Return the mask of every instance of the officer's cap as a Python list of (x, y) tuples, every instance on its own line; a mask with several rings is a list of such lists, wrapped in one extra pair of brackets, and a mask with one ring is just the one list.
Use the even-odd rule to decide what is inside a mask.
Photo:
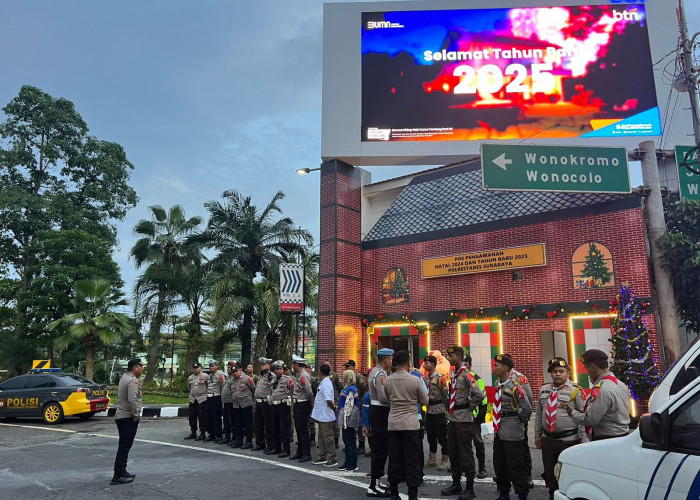
[(387, 348), (382, 348), (377, 351), (377, 355), (380, 356), (393, 356), (394, 354), (394, 350)]
[(138, 365), (143, 366), (143, 364), (140, 358), (136, 358), (128, 361), (127, 369), (130, 371), (131, 370), (136, 366)]
[(567, 362), (564, 358), (560, 357), (555, 357), (549, 361), (548, 368), (548, 372), (551, 373), (553, 369), (559, 367), (563, 367), (568, 370), (570, 369), (570, 368)]
[(195, 362), (194, 364), (193, 362), (192, 368), (199, 368), (202, 366), (199, 363)]
[(433, 364), (433, 365), (437, 365), (437, 359), (435, 356), (431, 355), (428, 355), (423, 358), (424, 363), (425, 362), (429, 362)]
[(217, 366), (218, 366), (218, 361), (211, 359), (208, 364), (210, 367)]
[(608, 361), (608, 355), (604, 352), (600, 350), (596, 349), (591, 349), (586, 351), (581, 355), (579, 359), (583, 364), (587, 364), (599, 362), (603, 362)]
[(239, 367), (239, 365), (234, 361), (228, 361), (227, 365), (232, 368), (233, 371), (236, 371)]
[(448, 348), (446, 352), (449, 355), (453, 354), (457, 354), (462, 357), (464, 356), (464, 350), (462, 346), (453, 346)]
[(259, 360), (259, 364), (262, 365), (269, 364), (272, 360), (273, 359), (262, 357), (260, 357)]
[(512, 358), (509, 355), (505, 354), (499, 354), (493, 358), (495, 362), (501, 363), (502, 364), (506, 366), (510, 369), (512, 369), (514, 365)]
[(345, 369), (346, 368), (349, 368), (350, 366), (354, 367), (356, 366), (356, 362), (354, 360), (350, 359), (344, 364)]
[(274, 370), (280, 368), (284, 368), (284, 363), (282, 360), (278, 360), (273, 363), (272, 362), (271, 368)]
[(296, 364), (302, 365), (306, 365), (306, 362), (304, 358), (293, 354), (292, 357), (292, 362)]

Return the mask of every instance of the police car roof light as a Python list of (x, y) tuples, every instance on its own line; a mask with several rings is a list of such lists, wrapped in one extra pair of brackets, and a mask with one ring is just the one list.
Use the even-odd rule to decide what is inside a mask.
[(62, 368), (35, 368), (37, 369), (32, 368), (34, 369), (29, 369), (28, 373), (51, 373), (62, 372)]

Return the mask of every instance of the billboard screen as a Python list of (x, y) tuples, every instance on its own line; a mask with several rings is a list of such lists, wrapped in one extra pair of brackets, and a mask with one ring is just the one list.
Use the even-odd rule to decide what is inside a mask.
[(647, 28), (647, 14), (643, 3), (587, 6), (373, 12), (362, 12), (361, 61), (361, 142), (452, 141), (660, 136), (661, 129)]

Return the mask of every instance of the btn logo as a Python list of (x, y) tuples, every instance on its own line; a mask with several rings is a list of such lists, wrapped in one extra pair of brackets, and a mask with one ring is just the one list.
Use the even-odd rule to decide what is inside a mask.
[(7, 409), (33, 409), (39, 407), (39, 398), (8, 398), (5, 402)]

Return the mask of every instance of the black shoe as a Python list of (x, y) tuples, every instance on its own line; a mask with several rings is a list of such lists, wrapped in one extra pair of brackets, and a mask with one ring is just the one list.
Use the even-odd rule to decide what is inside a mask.
[(372, 455), (371, 449), (370, 451), (365, 452), (364, 455), (366, 457), (371, 457)]
[(136, 475), (134, 474), (132, 474), (127, 471), (125, 471), (123, 475), (123, 477), (125, 477), (132, 478), (132, 479), (136, 477)]
[(486, 468), (480, 468), (477, 474), (476, 478), (481, 479), (485, 479), (487, 476), (487, 471), (484, 469)]
[(535, 486), (533, 481), (531, 477), (528, 477), (528, 487), (531, 489), (533, 489)]
[(134, 479), (133, 477), (122, 476), (120, 477), (113, 477), (110, 483), (110, 485), (126, 484), (132, 483)]
[(260, 445), (256, 445), (253, 449), (252, 447), (252, 451), (259, 451), (267, 449), (265, 447)]
[(254, 446), (250, 443), (247, 443), (242, 446), (241, 445), (241, 449), (252, 449), (253, 447)]
[(303, 463), (311, 461), (312, 459), (311, 457), (307, 455), (304, 455), (299, 458), (299, 463)]
[(231, 443), (230, 447), (234, 449), (243, 447), (242, 446), (242, 443), (238, 442), (231, 442)]
[(441, 494), (444, 496), (448, 496), (460, 494), (462, 492), (461, 483), (457, 481), (453, 481), (453, 483), (447, 488), (441, 490)]
[(216, 441), (216, 438), (214, 436), (210, 436), (207, 438), (203, 440), (206, 442), (211, 442)]
[(281, 450), (275, 450), (269, 449), (271, 450), (267, 450), (263, 453), (266, 455), (270, 455), (279, 454), (281, 453)]
[(357, 452), (358, 456), (360, 455), (364, 455), (365, 453), (365, 446), (360, 446), (359, 448), (358, 446)]
[(206, 435), (203, 433), (202, 433), (194, 440), (197, 441), (205, 441), (206, 439)]
[(228, 444), (232, 442), (233, 441), (229, 438), (225, 438), (218, 444)]
[(286, 458), (290, 456), (290, 453), (285, 451), (285, 452), (280, 453), (278, 456), (278, 458)]
[(192, 433), (184, 437), (185, 440), (194, 439), (198, 438), (196, 433)]
[(476, 495), (474, 491), (473, 487), (469, 488), (465, 488), (464, 492), (462, 492), (458, 498), (458, 500), (472, 500), (476, 498)]
[(299, 453), (295, 453), (295, 454), (290, 456), (289, 459), (292, 460), (298, 460), (302, 458), (303, 456), (303, 455)]

